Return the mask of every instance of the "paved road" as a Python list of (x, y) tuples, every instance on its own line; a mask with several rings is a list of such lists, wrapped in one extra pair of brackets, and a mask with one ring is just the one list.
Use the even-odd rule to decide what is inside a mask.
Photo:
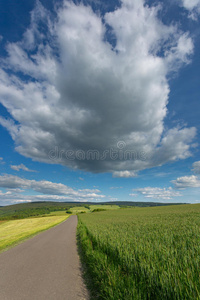
[(83, 282), (81, 275), (79, 258), (77, 253), (76, 240), (76, 236), (77, 216), (72, 216), (61, 224), (40, 234), (9, 250), (0, 254), (0, 300), (70, 300), (89, 299), (88, 294)]

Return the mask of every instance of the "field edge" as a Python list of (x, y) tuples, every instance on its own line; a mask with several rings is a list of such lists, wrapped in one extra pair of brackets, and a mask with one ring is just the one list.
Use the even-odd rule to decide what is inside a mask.
[[(8, 246), (7, 246), (4, 248), (0, 249), (0, 254), (26, 241), (43, 232), (52, 228), (66, 221), (70, 216), (68, 216), (70, 215), (66, 216), (64, 220), (62, 220), (55, 224), (51, 225), (50, 226), (46, 228), (40, 229), (37, 231), (19, 239), (13, 242)], [(10, 220), (6, 221), (4, 222), (10, 222), (8, 221)], [(28, 217), (26, 220), (29, 219)], [(41, 218), (43, 217), (38, 217)], [(11, 220), (14, 221), (16, 220)], [(44, 216), (43, 218), (45, 218)]]

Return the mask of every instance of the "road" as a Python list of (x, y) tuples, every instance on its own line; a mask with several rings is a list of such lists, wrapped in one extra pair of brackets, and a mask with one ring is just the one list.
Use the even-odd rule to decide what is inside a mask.
[(89, 299), (88, 293), (81, 277), (81, 267), (77, 251), (76, 240), (76, 236), (77, 216), (70, 216), (68, 219), (59, 225), (44, 232), (0, 254), (0, 300), (85, 300)]

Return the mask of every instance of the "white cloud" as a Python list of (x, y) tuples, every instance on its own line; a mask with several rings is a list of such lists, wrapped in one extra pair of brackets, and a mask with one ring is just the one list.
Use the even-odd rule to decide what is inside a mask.
[(183, 7), (189, 11), (189, 17), (193, 19), (193, 20), (197, 20), (198, 18), (199, 13), (200, 15), (200, 0), (181, 0), (181, 3)]
[(157, 177), (165, 177), (170, 175), (172, 173), (170, 172), (157, 172), (159, 173), (155, 173), (154, 176)]
[(197, 161), (193, 163), (192, 166), (193, 167), (192, 171), (196, 174), (200, 174), (200, 161)]
[(167, 55), (166, 60), (172, 71), (176, 71), (184, 61), (186, 64), (190, 62), (190, 54), (194, 53), (193, 52), (193, 43), (187, 32), (179, 37), (176, 45), (172, 47), (171, 48), (171, 49), (167, 51)]
[(49, 201), (68, 202), (79, 202), (98, 201), (102, 201), (103, 196), (99, 195), (100, 197), (97, 198), (97, 197), (87, 197), (87, 195), (83, 196), (66, 195), (62, 196), (56, 195), (28, 195), (12, 193), (12, 192), (6, 193), (2, 193), (0, 190), (0, 197), (1, 195), (0, 201), (0, 205), (8, 205), (18, 203), (28, 202), (43, 201)]
[[(1, 176), (0, 177), (0, 188), (5, 188), (9, 191), (3, 194), (1, 190), (1, 195), (4, 196), (1, 200), (5, 200), (6, 199), (12, 202), (14, 200), (27, 199), (33, 201), (38, 201), (42, 199), (64, 201), (83, 201), (81, 200), (87, 201), (100, 200), (105, 197), (99, 190), (95, 189), (82, 189), (76, 190), (63, 184), (59, 183), (55, 183), (48, 181), (43, 180), (41, 181), (30, 180), (26, 179), (16, 176), (6, 174)], [(31, 196), (24, 195), (21, 193), (25, 190), (31, 190), (40, 193), (44, 195), (37, 194), (39, 195)]]
[(12, 202), (18, 204), (21, 203), (30, 203), (33, 201), (29, 200), (24, 200), (26, 199), (22, 200), (15, 200)]
[(183, 5), (186, 9), (191, 10), (192, 10), (196, 7), (200, 6), (200, 0), (182, 0)]
[(193, 175), (189, 176), (186, 176), (180, 177), (175, 180), (171, 181), (177, 189), (178, 188), (183, 188), (181, 189), (188, 188), (196, 188), (200, 187), (200, 180), (197, 176)]
[(23, 171), (32, 172), (37, 172), (34, 170), (29, 169), (23, 164), (19, 164), (21, 165), (13, 165), (9, 166), (12, 167), (10, 168), (16, 171), (25, 170)]
[(137, 174), (135, 172), (131, 171), (117, 171), (113, 172), (113, 177), (126, 178), (137, 177)]
[(0, 164), (5, 164), (5, 162), (4, 162), (2, 157), (0, 157)]
[(144, 187), (146, 188), (142, 188), (134, 189), (134, 191), (136, 191), (140, 193), (146, 198), (158, 199), (161, 200), (161, 199), (166, 200), (171, 200), (172, 198), (181, 196), (181, 194), (170, 187), (168, 188), (149, 187), (148, 187)]
[(112, 190), (113, 189), (123, 189), (123, 187), (121, 186), (113, 186), (109, 188)]
[[(147, 7), (142, 0), (134, 1), (123, 0), (121, 7), (102, 16), (95, 14), (89, 6), (79, 5), (66, 1), (57, 11), (57, 18), (51, 18), (50, 14), (38, 1), (36, 7), (31, 16), (31, 25), (26, 31), (21, 41), (7, 44), (7, 58), (1, 61), (0, 78), (0, 101), (7, 109), (16, 122), (0, 118), (0, 124), (8, 129), (16, 145), (16, 149), (20, 154), (38, 161), (60, 164), (93, 172), (113, 172), (113, 176), (123, 174), (135, 174), (136, 171), (161, 165), (167, 162), (185, 158), (191, 156), (190, 145), (196, 133), (195, 128), (174, 128), (167, 131), (164, 127), (164, 119), (167, 113), (167, 108), (169, 89), (167, 78), (172, 71), (176, 71), (182, 66), (190, 62), (190, 57), (193, 51), (193, 43), (188, 33), (179, 31), (175, 25), (165, 26), (158, 16), (159, 7)], [(116, 40), (116, 45), (111, 45), (107, 40), (107, 25), (109, 25)], [(87, 152), (95, 149), (96, 160), (91, 156), (88, 160)], [(40, 29), (41, 21), (45, 27), (45, 36)], [(52, 158), (49, 154), (58, 149), (57, 155)], [(130, 153), (135, 157), (131, 160), (127, 159)], [(119, 140), (125, 143), (119, 145)], [(24, 78), (18, 75), (25, 74)]]
[(184, 159), (190, 156), (191, 156), (190, 147), (189, 145), (196, 133), (196, 129), (194, 128), (185, 128), (181, 130), (178, 129), (180, 128), (173, 128), (172, 130), (171, 128), (163, 138), (160, 145), (152, 155), (152, 160), (154, 165), (161, 165), (165, 162), (172, 161), (174, 161), (178, 159)]

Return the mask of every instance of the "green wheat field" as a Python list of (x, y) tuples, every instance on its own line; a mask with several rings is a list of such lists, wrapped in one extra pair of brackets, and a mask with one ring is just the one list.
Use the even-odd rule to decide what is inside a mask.
[(135, 300), (157, 299), (161, 300), (168, 299), (170, 300), (177, 299), (193, 300), (200, 299), (200, 204), (186, 205), (159, 207), (137, 208), (112, 210), (78, 215), (79, 223), (77, 232), (81, 258), (84, 266), (86, 282), (91, 291), (92, 299)]

